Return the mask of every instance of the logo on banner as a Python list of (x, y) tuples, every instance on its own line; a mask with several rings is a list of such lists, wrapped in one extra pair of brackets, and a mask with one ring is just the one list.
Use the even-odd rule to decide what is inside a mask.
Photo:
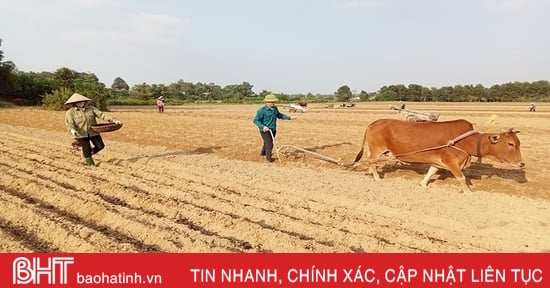
[(36, 284), (40, 284), (42, 280), (47, 280), (47, 284), (67, 284), (67, 269), (69, 264), (74, 264), (74, 257), (49, 257), (45, 258), (33, 257), (29, 258), (25, 257), (18, 257), (13, 262), (13, 274), (12, 283), (15, 285)]

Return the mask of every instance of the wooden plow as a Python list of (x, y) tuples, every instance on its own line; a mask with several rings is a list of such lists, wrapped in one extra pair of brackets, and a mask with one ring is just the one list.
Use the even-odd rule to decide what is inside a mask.
[(405, 115), (405, 120), (413, 122), (432, 121), (437, 121), (439, 117), (439, 114), (435, 113), (429, 113), (423, 112), (404, 109), (401, 109), (400, 112), (401, 113)]
[(270, 129), (269, 131), (272, 138), (274, 147), (277, 154), (277, 158), (279, 163), (281, 163), (280, 152), (282, 150), (286, 148), (292, 148), (299, 151), (312, 155), (319, 159), (333, 163), (338, 165), (342, 165), (341, 161), (340, 159), (336, 159), (326, 156), (320, 154), (297, 146), (291, 145), (284, 145), (278, 148), (272, 131)]
[(279, 149), (276, 148), (278, 155), (280, 151), (282, 154), (282, 150), (290, 148), (308, 154), (312, 155), (317, 158), (325, 161), (333, 163), (338, 165), (342, 165), (341, 159), (336, 159), (308, 150), (307, 149), (292, 145), (285, 145), (278, 148)]
[(439, 114), (437, 113), (432, 113), (417, 111), (410, 110), (403, 108), (399, 108), (395, 106), (389, 106), (390, 110), (397, 110), (399, 114), (403, 115), (406, 121), (415, 122), (433, 121), (434, 122), (438, 120), (439, 118)]

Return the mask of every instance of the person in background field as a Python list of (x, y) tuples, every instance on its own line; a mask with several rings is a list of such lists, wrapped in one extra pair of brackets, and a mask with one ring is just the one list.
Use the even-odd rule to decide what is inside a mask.
[(158, 108), (159, 113), (164, 113), (164, 98), (165, 97), (161, 96), (157, 98), (156, 104)]
[(535, 103), (531, 103), (529, 110), (531, 112), (536, 112), (536, 107)]
[(398, 106), (399, 110), (401, 110), (405, 109), (405, 102), (403, 101), (399, 101), (399, 105)]
[(258, 110), (252, 122), (258, 127), (263, 141), (263, 145), (261, 150), (260, 155), (266, 157), (267, 162), (273, 162), (272, 153), (274, 137), (275, 137), (277, 131), (276, 128), (276, 123), (277, 119), (289, 120), (293, 119), (291, 117), (280, 112), (275, 104), (279, 99), (274, 95), (271, 94), (266, 96), (263, 101), (267, 104)]
[(68, 109), (65, 115), (65, 120), (66, 126), (69, 131), (78, 141), (82, 149), (85, 165), (95, 165), (92, 155), (97, 153), (105, 147), (104, 143), (100, 134), (91, 129), (91, 126), (97, 125), (96, 118), (100, 118), (107, 121), (122, 124), (120, 121), (110, 117), (95, 107), (91, 105), (91, 99), (77, 93), (74, 93), (65, 103), (65, 105)]

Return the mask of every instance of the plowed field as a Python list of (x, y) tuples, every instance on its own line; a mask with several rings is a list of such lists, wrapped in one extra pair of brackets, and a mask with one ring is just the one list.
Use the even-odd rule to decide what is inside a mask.
[[(550, 251), (550, 193), (548, 188), (550, 137), (549, 108), (539, 104), (539, 112), (527, 112), (529, 103), (487, 104), (409, 103), (407, 109), (440, 113), (440, 121), (462, 118), (470, 120), (480, 132), (500, 132), (512, 127), (520, 131), (521, 149), (527, 168), (519, 170), (486, 160), (464, 170), (473, 185), (474, 193), (462, 194), (458, 183), (448, 172), (440, 172), (426, 188), (417, 185), (428, 168), (422, 165), (398, 165), (389, 159), (379, 170), (384, 179), (375, 183), (364, 164), (354, 169), (346, 168), (282, 146), (294, 145), (350, 164), (360, 147), (365, 127), (375, 119), (401, 117), (388, 109), (388, 103), (360, 103), (354, 108), (325, 108), (324, 104), (311, 104), (307, 113), (291, 113), (298, 119), (278, 122), (277, 146), (281, 148), (280, 162), (266, 163), (259, 155), (261, 139), (252, 119), (259, 105), (194, 105), (166, 108), (166, 113), (160, 114), (152, 107), (112, 107), (109, 113), (125, 123), (121, 130), (102, 134), (107, 148), (95, 156), (97, 167), (83, 166), (80, 152), (71, 147), (72, 138), (64, 126), (64, 113), (33, 108), (0, 109), (0, 251), (75, 252), (122, 252), (126, 251), (197, 252), (427, 252)], [(486, 124), (490, 114), (499, 115), (495, 125)], [(278, 105), (288, 115), (284, 105)]]

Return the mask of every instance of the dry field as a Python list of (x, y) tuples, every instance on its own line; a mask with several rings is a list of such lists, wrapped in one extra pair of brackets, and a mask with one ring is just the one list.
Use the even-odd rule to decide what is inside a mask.
[[(399, 166), (389, 160), (379, 170), (384, 179), (375, 183), (364, 164), (352, 170), (290, 149), (283, 149), (279, 163), (267, 164), (259, 154), (261, 139), (252, 119), (259, 105), (193, 105), (167, 108), (165, 114), (158, 114), (154, 108), (112, 107), (110, 114), (124, 122), (124, 127), (116, 132), (102, 133), (107, 148), (95, 156), (97, 167), (83, 166), (80, 152), (70, 148), (72, 140), (63, 123), (64, 113), (31, 108), (0, 109), (0, 251), (87, 252), (133, 251), (188, 252), (423, 252), (550, 251), (550, 219), (549, 164), (546, 157), (550, 147), (549, 106), (539, 105), (539, 112), (528, 112), (528, 103), (486, 104), (408, 103), (408, 109), (440, 113), (440, 121), (462, 118), (470, 120), (480, 132), (500, 132), (512, 127), (520, 131), (521, 149), (527, 168), (519, 170), (486, 160), (464, 170), (473, 185), (474, 193), (461, 194), (459, 184), (448, 172), (441, 172), (425, 189), (418, 184), (428, 167), (421, 165)], [(360, 103), (354, 108), (325, 108), (325, 104), (311, 104), (307, 113), (294, 114), (298, 119), (279, 122), (277, 146), (293, 145), (350, 163), (359, 149), (366, 125), (378, 118), (400, 118), (395, 112), (388, 110), (388, 103)], [(498, 117), (495, 125), (488, 125), (487, 120), (494, 112)]]

